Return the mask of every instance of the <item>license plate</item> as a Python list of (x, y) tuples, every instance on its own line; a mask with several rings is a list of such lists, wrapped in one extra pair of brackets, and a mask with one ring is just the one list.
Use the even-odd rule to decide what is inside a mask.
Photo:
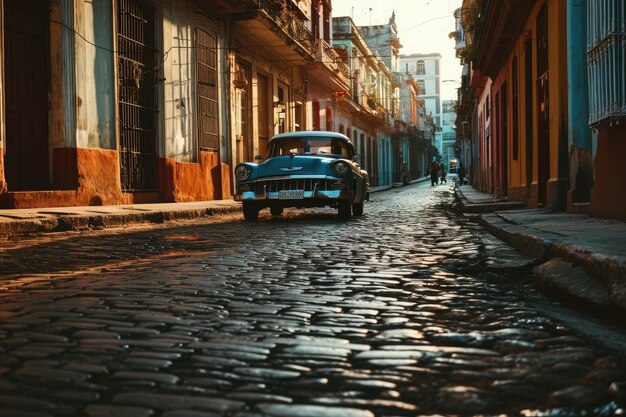
[(282, 190), (284, 191), (279, 191), (279, 199), (303, 199), (304, 197), (304, 191), (302, 190)]

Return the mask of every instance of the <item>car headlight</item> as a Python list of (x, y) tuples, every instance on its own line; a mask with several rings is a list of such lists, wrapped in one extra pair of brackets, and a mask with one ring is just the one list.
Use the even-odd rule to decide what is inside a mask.
[(332, 169), (335, 174), (339, 176), (344, 176), (348, 171), (349, 169), (348, 164), (342, 161), (337, 161), (332, 167)]
[(239, 180), (243, 180), (247, 179), (250, 175), (251, 174), (251, 170), (249, 166), (245, 165), (240, 165), (236, 167), (235, 172), (236, 178)]

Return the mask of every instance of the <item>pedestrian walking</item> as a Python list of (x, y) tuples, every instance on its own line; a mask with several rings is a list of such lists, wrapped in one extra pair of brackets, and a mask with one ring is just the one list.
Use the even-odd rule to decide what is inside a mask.
[(465, 170), (463, 165), (464, 164), (460, 163), (458, 168), (457, 173), (459, 179), (460, 185), (464, 185), (465, 174)]
[(447, 172), (444, 164), (442, 163), (440, 166), (439, 170), (440, 174), (440, 183), (442, 184), (446, 183), (447, 185)]
[(401, 177), (403, 185), (407, 185), (410, 183), (410, 179), (409, 170), (406, 162), (404, 161), (402, 162), (401, 173)]
[(433, 161), (430, 166), (430, 168), (431, 186), (433, 186), (438, 183), (438, 176), (439, 166), (436, 161)]

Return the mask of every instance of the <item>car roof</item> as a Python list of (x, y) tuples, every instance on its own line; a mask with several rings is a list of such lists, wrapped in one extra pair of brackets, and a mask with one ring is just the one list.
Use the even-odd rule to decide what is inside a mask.
[(278, 134), (272, 137), (271, 140), (277, 140), (285, 138), (297, 137), (302, 138), (313, 138), (320, 137), (329, 138), (327, 137), (333, 138), (342, 139), (348, 142), (352, 143), (349, 138), (345, 135), (340, 133), (327, 131), (297, 131), (295, 132), (289, 132)]

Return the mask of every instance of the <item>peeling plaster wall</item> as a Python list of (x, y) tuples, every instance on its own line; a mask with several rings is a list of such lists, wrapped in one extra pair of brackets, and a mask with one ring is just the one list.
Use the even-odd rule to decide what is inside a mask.
[(161, 170), (162, 176), (160, 182), (162, 186), (164, 200), (174, 202), (192, 201), (221, 199), (223, 193), (221, 179), (222, 167), (219, 161), (219, 156), (214, 152), (201, 152), (198, 163), (180, 163), (171, 158), (165, 158), (161, 159)]
[(114, 70), (112, 8), (110, 1), (104, 0), (81, 0), (76, 3), (74, 18), (75, 22), (75, 29), (79, 36), (75, 36), (76, 118), (76, 147), (81, 148), (95, 148), (116, 149), (115, 120), (115, 77)]
[(119, 161), (117, 152), (113, 150), (97, 149), (59, 148), (54, 150), (55, 163), (69, 167), (68, 176), (72, 177), (67, 180), (79, 183), (76, 189), (33, 192), (10, 193), (3, 195), (0, 199), (2, 207), (21, 208), (56, 207), (121, 204), (129, 201), (124, 201), (120, 188), (119, 175), (111, 175), (112, 172), (117, 172), (119, 168)]
[[(157, 139), (159, 146), (159, 191), (152, 193), (121, 193), (120, 167), (117, 143), (116, 108), (116, 81), (113, 33), (114, 10), (109, 0), (74, 0), (74, 9), (68, 8), (67, 13), (74, 18), (73, 33), (68, 35), (74, 53), (73, 59), (63, 51), (64, 79), (75, 86), (76, 95), (66, 99), (75, 100), (75, 112), (76, 130), (63, 135), (60, 126), (52, 154), (55, 171), (55, 190), (3, 194), (0, 198), (1, 207), (44, 207), (139, 203), (163, 201), (193, 201), (231, 197), (231, 165), (223, 163), (218, 152), (197, 152), (194, 118), (195, 106), (193, 32), (195, 27), (193, 6), (186, 0), (172, 0), (159, 8), (161, 34), (162, 67), (156, 68), (165, 82), (159, 84), (159, 130)], [(3, 163), (0, 161), (0, 193), (7, 191), (3, 179)], [(224, 37), (224, 28), (216, 24), (221, 47)], [(228, 137), (228, 128), (222, 129), (222, 137)], [(220, 92), (223, 107), (225, 92)], [(66, 64), (74, 62), (68, 72)], [(65, 106), (66, 118), (68, 110), (73, 106)], [(222, 118), (227, 113), (222, 106)], [(223, 141), (221, 146), (228, 147)]]
[(163, 52), (165, 56), (163, 68), (164, 84), (164, 101), (163, 105), (165, 146), (165, 156), (179, 162), (197, 162), (197, 149), (195, 133), (192, 129), (192, 120), (195, 103), (191, 98), (195, 89), (192, 88), (194, 55), (193, 50), (193, 38), (192, 15), (187, 1), (181, 0), (173, 0), (163, 11)]

